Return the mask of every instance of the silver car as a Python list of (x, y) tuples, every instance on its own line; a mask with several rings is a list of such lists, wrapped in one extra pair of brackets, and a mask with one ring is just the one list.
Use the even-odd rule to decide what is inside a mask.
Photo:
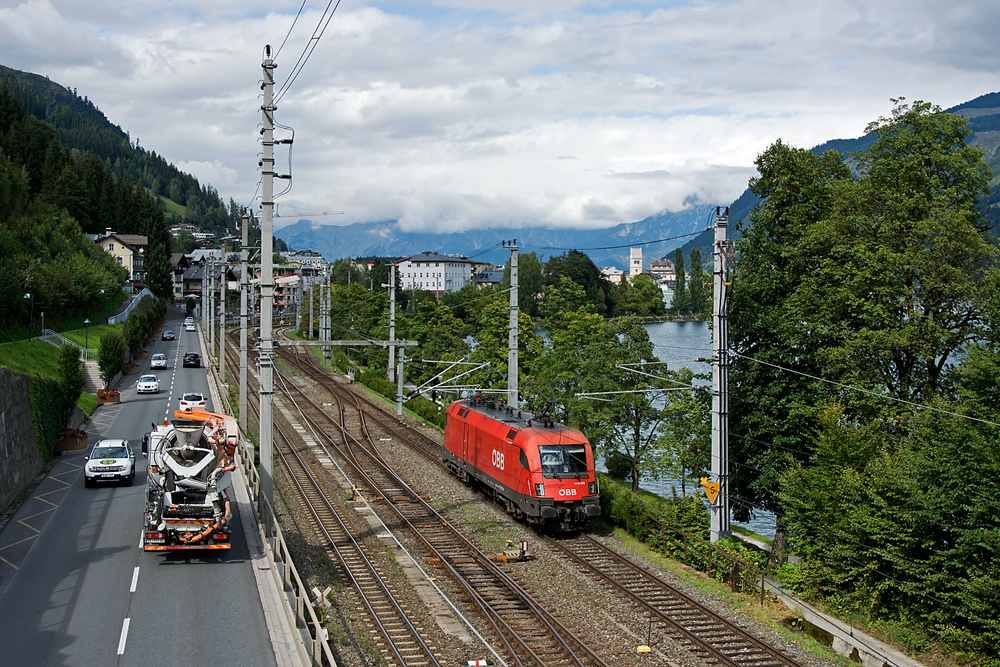
[(167, 369), (167, 358), (165, 354), (160, 353), (156, 353), (151, 356), (150, 361), (150, 369)]
[(84, 485), (89, 488), (98, 482), (120, 482), (130, 486), (135, 475), (135, 458), (128, 441), (123, 439), (105, 439), (97, 442), (87, 457), (84, 467)]

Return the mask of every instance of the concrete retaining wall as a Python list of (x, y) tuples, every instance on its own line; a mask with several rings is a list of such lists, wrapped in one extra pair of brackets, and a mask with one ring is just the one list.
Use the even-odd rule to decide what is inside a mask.
[(0, 511), (4, 510), (34, 478), (41, 470), (44, 463), (40, 455), (34, 434), (30, 404), (28, 377), (5, 368), (0, 368)]

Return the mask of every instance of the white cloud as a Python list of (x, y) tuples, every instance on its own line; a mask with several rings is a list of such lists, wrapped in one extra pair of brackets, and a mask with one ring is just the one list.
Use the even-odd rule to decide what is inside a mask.
[[(278, 172), (294, 174), (292, 193), (278, 201), (303, 211), (344, 210), (325, 224), (397, 219), (409, 229), (437, 229), (511, 225), (602, 226), (637, 220), (691, 200), (728, 203), (745, 189), (755, 156), (777, 138), (806, 148), (832, 138), (858, 136), (868, 122), (891, 111), (890, 97), (928, 100), (946, 107), (1000, 89), (1000, 54), (994, 45), (1000, 14), (995, 2), (959, 0), (943, 8), (936, 0), (632, 1), (598, 0), (451, 0), (404, 2), (342, 3), (307, 63), (279, 103), (276, 120), (296, 128), (291, 168), (285, 150), (278, 150)], [(237, 201), (248, 202), (258, 187), (261, 55), (266, 42), (278, 48), (301, 2), (276, 6), (259, 1), (99, 3), (94, 0), (31, 0), (6, 6), (0, 1), (0, 64), (43, 74), (86, 95), (135, 139)], [(277, 60), (277, 84), (286, 82), (321, 17), (316, 5), (304, 12)]]

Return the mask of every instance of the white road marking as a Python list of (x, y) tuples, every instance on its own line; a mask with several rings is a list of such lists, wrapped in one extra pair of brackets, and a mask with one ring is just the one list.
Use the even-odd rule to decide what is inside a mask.
[(141, 569), (137, 565), (134, 569), (133, 575), (130, 588), (130, 593), (134, 593), (136, 592), (138, 576), (139, 576), (139, 570)]
[(125, 617), (123, 624), (120, 640), (118, 646), (117, 655), (123, 655), (124, 653), (128, 631), (130, 623), (130, 619)]

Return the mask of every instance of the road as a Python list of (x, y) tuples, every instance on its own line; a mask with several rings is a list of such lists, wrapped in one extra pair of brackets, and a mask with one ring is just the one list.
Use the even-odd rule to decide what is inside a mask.
[[(26, 536), (19, 546), (26, 550), (19, 560), (0, 564), (7, 571), (0, 579), (0, 663), (28, 665), (210, 665), (249, 667), (276, 665), (240, 518), (234, 510), (231, 551), (143, 552), (139, 546), (143, 512), (146, 458), (140, 452), (141, 437), (153, 423), (173, 414), (181, 392), (203, 391), (212, 408), (205, 369), (180, 368), (184, 352), (201, 350), (197, 332), (185, 332), (179, 319), (165, 325), (177, 333), (177, 341), (157, 341), (148, 353), (167, 353), (169, 369), (156, 371), (161, 383), (160, 394), (136, 395), (134, 386), (139, 373), (128, 374), (121, 384), (122, 402), (99, 407), (88, 430), (91, 446), (98, 437), (128, 438), (136, 453), (137, 473), (133, 485), (84, 488), (82, 467), (87, 450), (65, 453), (52, 473), (55, 492), (25, 503), (26, 514), (18, 513), (0, 536), (10, 542), (9, 532), (21, 531)], [(41, 513), (30, 510), (35, 500), (46, 510), (44, 525), (35, 531)], [(148, 358), (140, 360), (140, 373), (149, 373)]]

